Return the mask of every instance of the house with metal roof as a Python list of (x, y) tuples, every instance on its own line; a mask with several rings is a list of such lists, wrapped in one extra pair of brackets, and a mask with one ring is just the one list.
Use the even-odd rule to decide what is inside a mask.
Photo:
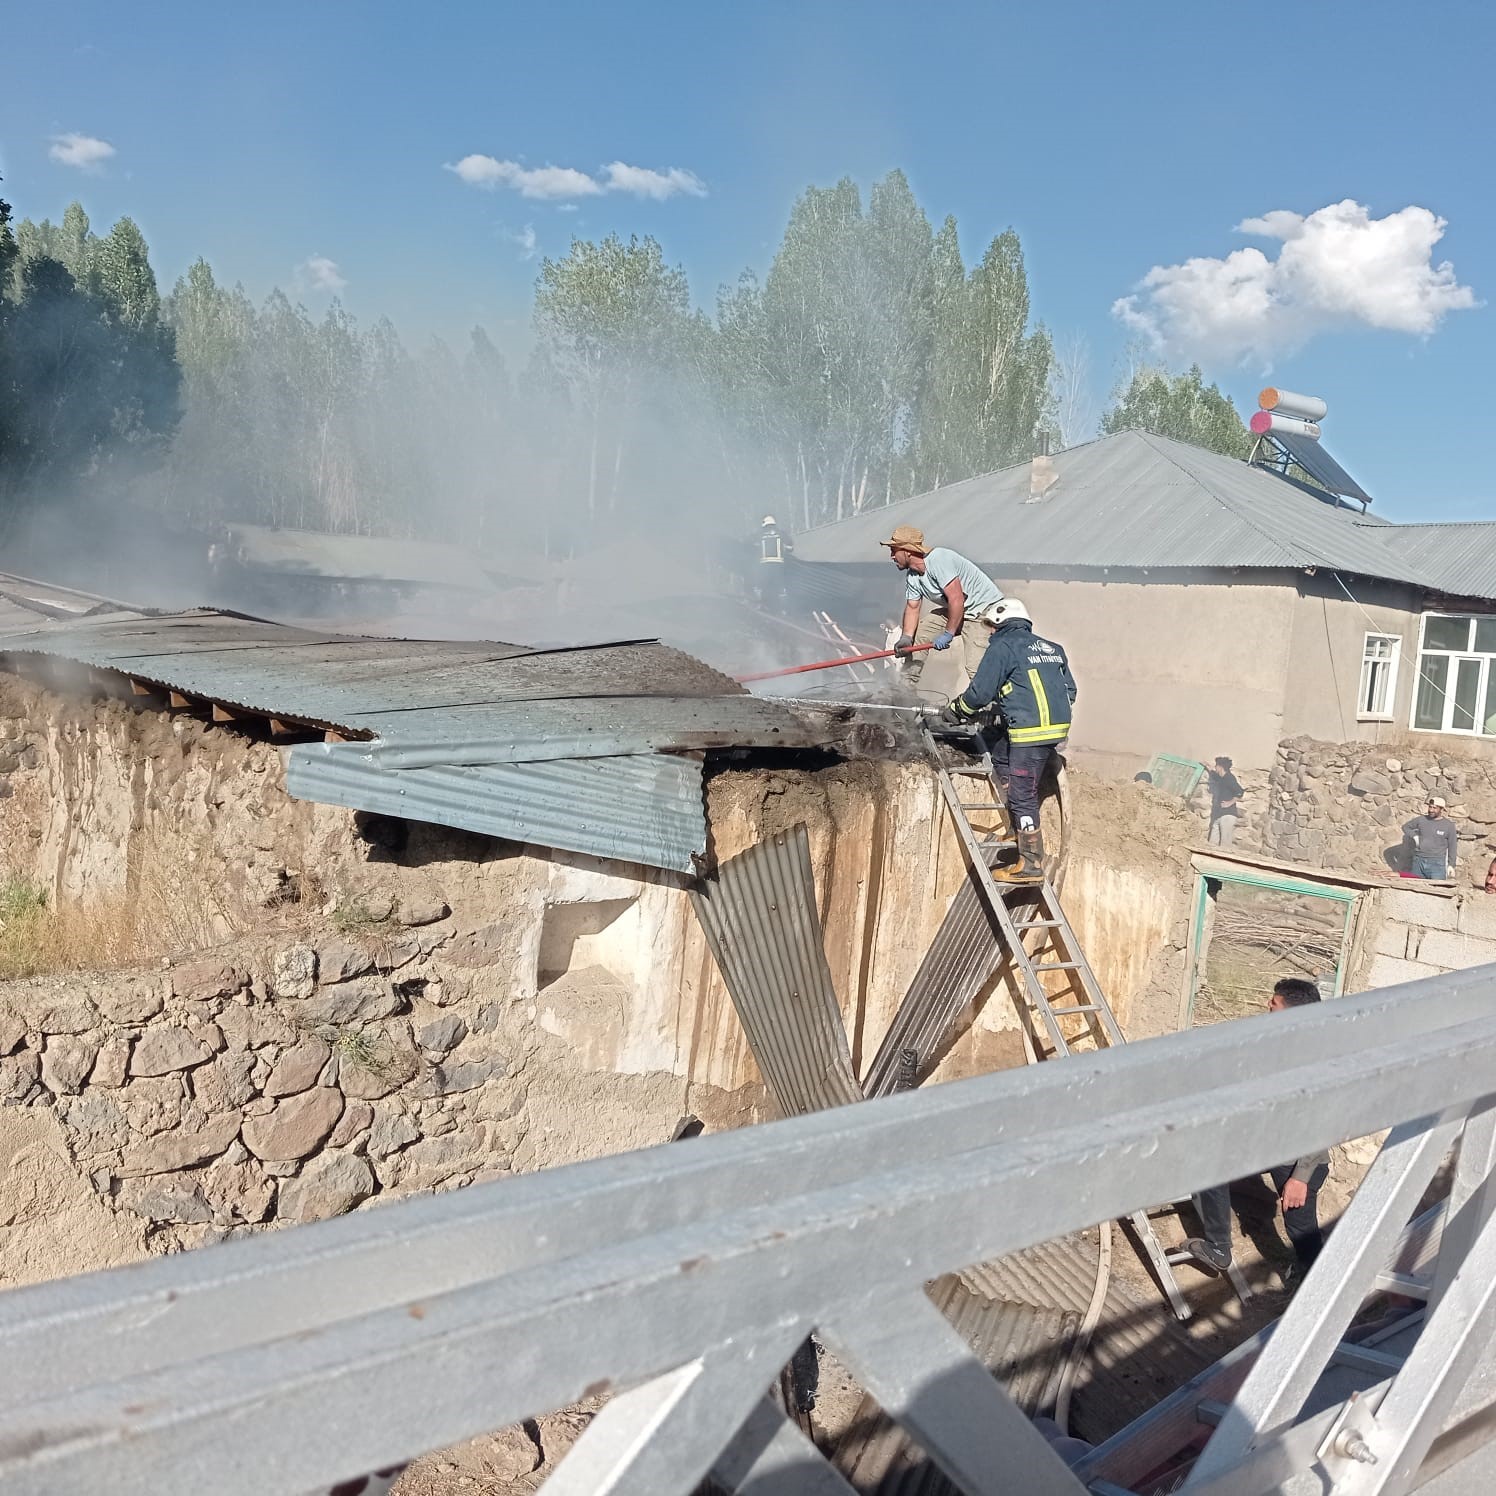
[(1343, 499), (1277, 471), (1142, 431), (1128, 431), (1043, 459), (982, 475), (796, 536), (799, 561), (860, 578), (859, 623), (897, 618), (903, 590), (879, 543), (900, 523), (919, 526), (931, 546), (946, 545), (968, 556), (1029, 605), (1037, 628), (1066, 644), (1080, 681), (1075, 744), (1131, 764), (1161, 750), (1203, 759), (1227, 753), (1243, 768), (1267, 768), (1281, 738), (1297, 735), (1394, 744), (1427, 734), (1496, 745), (1496, 524), (1392, 526)]

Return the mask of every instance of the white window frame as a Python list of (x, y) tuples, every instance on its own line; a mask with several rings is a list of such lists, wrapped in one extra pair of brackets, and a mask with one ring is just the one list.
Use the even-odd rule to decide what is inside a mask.
[[(1409, 731), (1419, 733), (1496, 740), (1496, 733), (1486, 734), (1484, 723), (1496, 710), (1496, 652), (1483, 652), (1470, 647), (1462, 650), (1426, 649), (1425, 642), (1429, 620), (1447, 618), (1478, 620), (1494, 615), (1475, 613), (1426, 612), (1421, 616), (1417, 655), (1417, 666), (1409, 707)], [(1480, 659), (1480, 682), (1476, 702), (1476, 719), (1474, 728), (1458, 728), (1448, 724), (1453, 708), (1447, 684), (1442, 723), (1437, 727), (1422, 727), (1417, 725), (1419, 689), (1424, 677), (1424, 663), (1430, 654), (1448, 659), (1448, 682), (1452, 685), (1460, 660)], [(1473, 629), (1468, 637), (1475, 637)]]
[[(1358, 688), (1357, 721), (1395, 721), (1395, 705), (1402, 639), (1400, 635), (1369, 631), (1364, 635), (1361, 673)], [(1368, 702), (1370, 678), (1373, 666), (1384, 666), (1380, 686), (1381, 708), (1374, 710)], [(1384, 658), (1375, 657), (1370, 653), (1373, 641), (1390, 643), (1390, 653)]]

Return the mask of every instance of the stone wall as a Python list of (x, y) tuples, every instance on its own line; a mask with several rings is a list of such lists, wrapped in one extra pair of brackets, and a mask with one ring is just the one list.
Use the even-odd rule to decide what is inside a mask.
[(1480, 887), (1496, 843), (1496, 766), (1472, 755), (1431, 748), (1402, 748), (1392, 757), (1387, 749), (1295, 737), (1281, 743), (1259, 828), (1259, 846), (1268, 855), (1317, 867), (1376, 874), (1403, 870), (1401, 826), (1419, 811), (1428, 794), (1443, 795), (1459, 831), (1460, 857), (1455, 882)]

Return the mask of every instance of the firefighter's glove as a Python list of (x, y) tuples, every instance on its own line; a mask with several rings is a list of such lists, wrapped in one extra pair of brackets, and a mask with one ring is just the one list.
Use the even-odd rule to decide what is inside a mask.
[(932, 640), (932, 647), (938, 651), (942, 651), (950, 647), (955, 637), (951, 631), (944, 631)]
[(962, 697), (957, 696), (940, 711), (940, 722), (945, 725), (965, 727), (971, 725), (979, 714), (967, 706)]
[(893, 648), (894, 654), (901, 658), (909, 658), (914, 642), (914, 637), (906, 633), (901, 633)]

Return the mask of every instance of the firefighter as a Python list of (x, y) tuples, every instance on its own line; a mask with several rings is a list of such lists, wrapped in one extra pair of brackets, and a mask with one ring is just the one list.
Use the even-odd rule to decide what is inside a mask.
[(1063, 647), (1034, 634), (1028, 609), (1016, 598), (1005, 598), (996, 606), (995, 631), (970, 685), (943, 710), (943, 721), (968, 725), (995, 704), (1005, 737), (992, 748), (994, 769), (1005, 791), (1020, 854), (1018, 864), (992, 870), (996, 880), (1018, 883), (1036, 883), (1044, 881), (1044, 849), (1039, 817), (1039, 785), (1053, 755), (1068, 736), (1077, 689)]
[(754, 590), (760, 606), (771, 608), (782, 616), (787, 611), (788, 593), (786, 578), (786, 561), (794, 552), (793, 542), (789, 535), (780, 530), (773, 515), (766, 515), (761, 523), (758, 541), (758, 578)]
[(900, 634), (893, 650), (903, 661), (904, 678), (923, 703), (940, 705), (944, 694), (920, 686), (927, 655), (910, 652), (915, 645), (929, 644), (938, 652), (958, 644), (956, 659), (963, 689), (973, 679), (991, 634), (990, 621), (992, 610), (1002, 599), (1001, 589), (969, 559), (945, 547), (928, 548), (922, 530), (908, 525), (897, 527), (882, 545), (888, 548), (892, 562), (905, 575), (905, 600)]

